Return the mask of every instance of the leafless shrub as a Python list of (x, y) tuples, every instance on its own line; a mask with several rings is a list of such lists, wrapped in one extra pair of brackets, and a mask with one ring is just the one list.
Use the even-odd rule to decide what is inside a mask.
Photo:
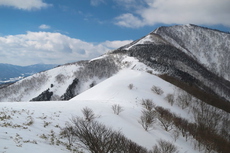
[(133, 153), (144, 153), (148, 152), (146, 149), (140, 146), (128, 139), (123, 136), (120, 132), (114, 131), (110, 128), (107, 128), (106, 126), (95, 121), (88, 122), (84, 120), (81, 118), (72, 118), (71, 122), (73, 127), (69, 126), (68, 127), (67, 133), (65, 133), (66, 128), (62, 129), (63, 136), (69, 139), (70, 144), (73, 145), (73, 142), (77, 142), (74, 145), (84, 149), (88, 150), (93, 153), (106, 153), (110, 152)]
[(178, 96), (176, 100), (179, 107), (181, 107), (183, 109), (187, 108), (191, 102), (192, 100), (192, 96), (189, 94), (185, 92), (181, 92)]
[(174, 95), (172, 94), (167, 94), (165, 98), (171, 105), (171, 107), (174, 103)]
[(95, 118), (95, 114), (94, 114), (93, 110), (87, 107), (83, 108), (82, 112), (84, 116), (86, 121), (90, 122), (91, 121)]
[(68, 142), (67, 147), (69, 149), (71, 149), (76, 140), (77, 140), (75, 136), (74, 137), (74, 133), (73, 126), (69, 123), (67, 121), (66, 126), (67, 127), (62, 128), (60, 134), (61, 138), (66, 138)]
[(153, 147), (153, 151), (151, 152), (156, 153), (178, 153), (178, 150), (176, 146), (170, 142), (162, 140), (159, 140), (158, 143), (158, 145), (156, 145)]
[(159, 87), (153, 85), (151, 89), (153, 92), (159, 95), (162, 95), (164, 93), (163, 90)]
[(112, 104), (112, 109), (114, 113), (114, 114), (119, 115), (124, 109), (118, 104), (114, 104), (113, 106)]
[(44, 126), (43, 124), (44, 128), (45, 128), (51, 124), (51, 122), (44, 121)]
[(27, 121), (24, 123), (22, 124), (25, 125), (29, 126), (32, 125), (34, 122), (34, 120), (32, 116), (27, 116)]
[(154, 71), (150, 70), (145, 71), (150, 74), (153, 74), (153, 72)]
[(156, 120), (156, 112), (152, 110), (151, 111), (145, 110), (143, 110), (142, 113), (141, 117), (140, 115), (140, 120), (138, 121), (142, 126), (145, 130), (146, 131), (151, 130), (149, 129), (153, 128), (153, 126)]
[(160, 121), (161, 125), (166, 131), (170, 131), (173, 127), (174, 122), (173, 121), (173, 114), (168, 110), (158, 106), (158, 107), (155, 108), (158, 116), (158, 120)]
[(151, 99), (142, 99), (141, 105), (146, 109), (149, 111), (151, 111), (155, 106), (155, 105)]
[(174, 129), (172, 134), (173, 135), (171, 135), (175, 142), (177, 142), (175, 141), (179, 138), (180, 134), (179, 130), (177, 128), (175, 131)]
[(129, 84), (128, 87), (131, 91), (132, 90), (134, 86), (133, 84)]

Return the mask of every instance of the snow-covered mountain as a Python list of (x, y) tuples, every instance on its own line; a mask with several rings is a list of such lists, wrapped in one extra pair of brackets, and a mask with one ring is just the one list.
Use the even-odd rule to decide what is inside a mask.
[(0, 101), (38, 101), (61, 100), (68, 100), (72, 98), (82, 92), (86, 90), (100, 82), (118, 72), (119, 68), (119, 58), (113, 55), (105, 55), (99, 58), (89, 61), (82, 61), (74, 63), (68, 64), (63, 65), (50, 70), (38, 73), (21, 80), (5, 88), (0, 89)]
[[(230, 50), (228, 45), (229, 41), (229, 34), (192, 25), (182, 25), (184, 26), (160, 27), (146, 36), (129, 44), (95, 59), (62, 65), (50, 70), (35, 74), (6, 87), (0, 88), (0, 99), (2, 108), (0, 112), (0, 134), (0, 150), (7, 153), (28, 152), (72, 152), (91, 152), (87, 148), (87, 144), (83, 145), (82, 141), (78, 142), (76, 137), (67, 134), (63, 137), (60, 133), (66, 127), (72, 127), (71, 121), (71, 117), (85, 117), (82, 111), (86, 108), (92, 109), (95, 121), (107, 126), (116, 131), (120, 131), (126, 138), (143, 147), (144, 152), (158, 151), (160, 153), (167, 152), (161, 150), (164, 145), (171, 143), (176, 148), (175, 152), (183, 153), (208, 152), (219, 152), (224, 153), (229, 151), (230, 137), (230, 86), (228, 70), (229, 65), (226, 61)], [(143, 116), (152, 112), (153, 122), (149, 127), (143, 124)], [(116, 115), (114, 106), (120, 106), (123, 110)], [(28, 102), (30, 101), (42, 101), (40, 102)], [(218, 60), (212, 58), (217, 56)]]
[(162, 37), (162, 38), (174, 46), (190, 56), (197, 61), (214, 73), (230, 81), (230, 65), (229, 61), (230, 57), (230, 52), (229, 48), (230, 44), (230, 34), (219, 31), (193, 25), (189, 24), (187, 25), (181, 26), (165, 27), (161, 27), (152, 32), (159, 35)]
[(1, 70), (0, 77), (0, 84), (6, 83), (10, 83), (15, 82), (22, 79), (23, 78), (34, 74), (39, 72), (51, 69), (55, 67), (57, 65), (49, 64), (38, 64), (26, 66), (20, 66), (8, 64), (0, 63), (0, 72)]
[[(210, 104), (220, 107), (230, 112), (229, 106), (230, 96), (230, 83), (226, 76), (229, 75), (229, 69), (230, 65), (229, 60), (229, 56), (230, 50), (227, 44), (230, 42), (230, 34), (217, 31), (192, 25), (182, 25), (184, 26), (161, 27), (144, 37), (114, 51), (115, 54), (124, 54), (135, 58), (159, 72), (161, 72), (160, 76), (166, 80)], [(194, 43), (195, 38), (199, 39), (199, 44)], [(211, 66), (215, 63), (215, 68)], [(206, 52), (210, 51), (210, 55)], [(223, 75), (219, 75), (220, 71)], [(201, 56), (202, 53), (206, 56)], [(210, 57), (215, 54), (216, 56)]]

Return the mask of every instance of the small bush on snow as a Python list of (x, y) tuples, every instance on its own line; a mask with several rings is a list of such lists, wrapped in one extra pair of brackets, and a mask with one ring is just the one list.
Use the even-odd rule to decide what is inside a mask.
[(164, 93), (163, 90), (159, 87), (153, 85), (151, 89), (153, 92), (159, 95), (162, 95)]
[(132, 90), (134, 86), (133, 84), (129, 84), (128, 87), (131, 91)]
[(92, 109), (91, 109), (87, 107), (86, 107), (84, 108), (83, 108), (82, 112), (85, 118), (85, 120), (89, 122), (93, 120), (94, 118), (95, 120), (95, 115)]
[(112, 109), (114, 113), (114, 114), (119, 115), (123, 110), (123, 108), (118, 104), (114, 104), (113, 106), (112, 104)]
[(165, 98), (168, 102), (169, 103), (171, 104), (171, 107), (174, 103), (174, 95), (172, 94), (167, 94)]

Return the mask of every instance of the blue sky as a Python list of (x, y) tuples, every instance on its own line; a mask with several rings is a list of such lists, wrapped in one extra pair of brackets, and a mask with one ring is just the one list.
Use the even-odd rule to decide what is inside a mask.
[[(0, 33), (2, 35), (11, 35), (22, 34), (28, 31), (40, 31), (59, 32), (63, 34), (67, 35), (73, 38), (79, 38), (86, 41), (93, 42), (99, 42), (107, 40), (114, 40), (137, 39), (153, 30), (158, 26), (152, 26), (141, 28), (136, 29), (123, 27), (116, 25), (116, 17), (129, 11), (118, 3), (112, 0), (106, 1), (94, 0), (95, 2), (88, 0), (42, 0), (49, 5), (47, 7), (38, 9), (32, 8), (32, 10), (20, 9), (15, 8), (12, 6), (1, 6), (0, 9), (1, 28)], [(50, 26), (50, 29), (39, 29), (39, 26), (43, 24)]]
[(81, 60), (94, 58), (104, 53), (109, 50), (117, 48), (143, 36), (160, 26), (169, 26), (177, 24), (185, 24), (190, 23), (217, 29), (224, 31), (230, 31), (230, 22), (229, 18), (230, 12), (230, 1), (228, 0), (174, 0), (0, 0), (0, 63), (5, 63), (21, 65), (27, 65), (39, 63), (61, 64)]

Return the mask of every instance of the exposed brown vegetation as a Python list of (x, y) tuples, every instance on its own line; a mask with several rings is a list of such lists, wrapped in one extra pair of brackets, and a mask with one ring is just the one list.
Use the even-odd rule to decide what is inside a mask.
[(194, 145), (195, 149), (200, 149), (198, 150), (204, 149), (207, 151), (215, 150), (216, 151), (219, 153), (229, 153), (230, 151), (230, 141), (229, 141), (218, 133), (214, 128), (214, 127), (209, 126), (209, 122), (205, 122), (191, 123), (187, 121), (187, 120), (176, 115), (172, 113), (168, 110), (161, 107), (157, 107), (157, 110), (160, 110), (160, 112), (165, 112), (163, 113), (168, 115), (163, 115), (162, 117), (166, 119), (170, 117), (173, 122), (174, 126), (181, 132), (182, 136), (186, 138), (187, 141), (189, 137), (195, 138), (194, 139), (199, 143)]
[(219, 108), (229, 113), (230, 113), (230, 102), (226, 100), (215, 94), (216, 95), (208, 93), (203, 90), (202, 90), (195, 85), (191, 84), (186, 84), (188, 83), (183, 82), (180, 80), (166, 74), (162, 75), (159, 76), (159, 77), (167, 81), (184, 90), (192, 95), (197, 98), (205, 102), (206, 103), (218, 108)]

